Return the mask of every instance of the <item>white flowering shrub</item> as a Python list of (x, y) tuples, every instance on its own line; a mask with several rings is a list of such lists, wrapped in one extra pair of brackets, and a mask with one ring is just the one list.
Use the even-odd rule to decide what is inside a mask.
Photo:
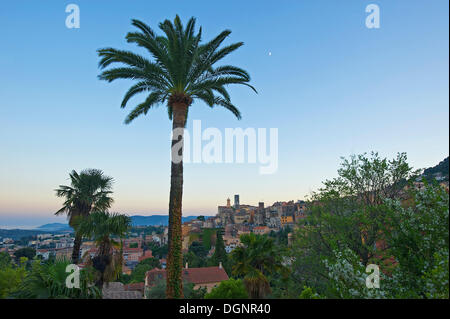
[(437, 185), (426, 185), (424, 189), (413, 193), (414, 202), (409, 208), (397, 200), (386, 200), (387, 213), (389, 218), (384, 230), (387, 236), (388, 253), (395, 257), (395, 263), (392, 270), (384, 274), (385, 269), (380, 264), (380, 288), (367, 288), (366, 283), (367, 273), (357, 254), (350, 249), (334, 250), (334, 258), (326, 258), (322, 261), (328, 271), (329, 279), (329, 289), (340, 298), (449, 298), (449, 213), (448, 204), (449, 196), (443, 188)]
[(346, 249), (342, 251), (334, 251), (335, 256), (335, 260), (325, 259), (323, 261), (328, 271), (330, 288), (340, 298), (350, 299), (385, 298), (387, 295), (382, 286), (385, 279), (381, 272), (380, 277), (384, 279), (379, 288), (368, 288), (366, 285), (366, 279), (369, 274), (365, 273), (365, 268), (353, 251), (349, 249)]

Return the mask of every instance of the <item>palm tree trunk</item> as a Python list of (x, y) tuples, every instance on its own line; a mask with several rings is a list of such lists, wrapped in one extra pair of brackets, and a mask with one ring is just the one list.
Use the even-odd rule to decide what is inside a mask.
[(82, 240), (82, 236), (77, 234), (75, 234), (74, 244), (72, 254), (72, 262), (73, 264), (77, 264), (78, 263), (80, 250)]
[(184, 141), (184, 135), (183, 135), (186, 116), (187, 105), (184, 103), (175, 103), (172, 105), (173, 115), (173, 133), (171, 157), (171, 179), (169, 209), (169, 219), (168, 240), (167, 279), (166, 294), (167, 298), (183, 298), (182, 279), (182, 231), (181, 227), (182, 215), (182, 202), (183, 180), (183, 161), (182, 161)]

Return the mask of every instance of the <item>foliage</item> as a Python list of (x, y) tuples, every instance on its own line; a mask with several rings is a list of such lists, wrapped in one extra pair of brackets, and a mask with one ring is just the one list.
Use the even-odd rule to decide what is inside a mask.
[[(348, 249), (354, 253), (364, 266), (371, 263), (385, 263), (390, 257), (386, 246), (378, 243), (385, 241), (383, 228), (387, 221), (385, 199), (395, 199), (402, 195), (404, 182), (409, 179), (415, 174), (406, 161), (406, 154), (400, 153), (393, 159), (380, 158), (377, 153), (372, 153), (370, 157), (364, 154), (344, 159), (338, 172), (339, 177), (324, 182), (324, 187), (312, 195), (309, 205), (307, 217), (299, 224), (299, 228), (295, 234), (292, 252), (295, 259), (291, 279), (296, 283), (297, 287), (307, 286), (312, 287), (320, 294), (327, 297), (338, 297), (334, 288), (330, 287), (329, 272), (324, 260), (330, 265), (336, 263), (336, 252), (344, 252)], [(293, 292), (299, 295), (301, 291)]]
[(18, 263), (21, 257), (25, 257), (29, 260), (31, 260), (35, 257), (36, 253), (36, 251), (34, 248), (28, 247), (24, 247), (26, 248), (21, 248), (15, 251), (14, 254), (16, 263)]
[(192, 250), (189, 250), (188, 252), (183, 255), (183, 261), (184, 265), (187, 263), (189, 267), (193, 268), (202, 267), (206, 267), (208, 263), (208, 259), (205, 257), (200, 257), (195, 254)]
[(343, 299), (382, 298), (386, 297), (386, 291), (383, 289), (379, 289), (375, 288), (369, 289), (366, 286), (366, 281), (367, 275), (365, 272), (365, 267), (361, 262), (357, 255), (351, 250), (347, 248), (343, 251), (334, 251), (334, 258), (330, 262), (327, 258), (323, 261), (328, 271), (329, 279), (329, 289), (332, 291), (333, 295)]
[[(113, 239), (112, 236), (123, 238), (129, 230), (131, 225), (131, 220), (129, 216), (117, 213), (101, 212), (93, 212), (88, 216), (76, 222), (75, 228), (78, 233), (85, 237), (93, 239), (97, 246), (98, 250), (97, 254), (93, 259), (88, 261), (99, 273), (97, 280), (96, 285), (101, 287), (104, 282), (108, 282), (118, 278), (120, 273), (123, 260), (122, 255), (122, 248), (121, 244)], [(121, 248), (118, 253), (114, 251), (114, 248)]]
[(205, 295), (205, 299), (248, 299), (248, 294), (242, 280), (230, 278), (229, 280), (223, 281), (220, 283), (218, 287), (213, 288), (210, 292)]
[(205, 295), (206, 295), (207, 291), (206, 287), (202, 287), (195, 289), (194, 288), (195, 285), (192, 283), (186, 282), (186, 280), (183, 284), (183, 292), (184, 298), (189, 299), (204, 299)]
[[(105, 211), (112, 206), (113, 200), (111, 196), (113, 179), (105, 175), (101, 170), (95, 169), (86, 169), (79, 173), (74, 170), (69, 174), (71, 182), (71, 186), (60, 185), (56, 192), (56, 196), (65, 198), (63, 205), (54, 215), (66, 214), (69, 221), (69, 225), (75, 229), (75, 225), (82, 219), (86, 217), (93, 211)], [(72, 256), (72, 262), (77, 264), (82, 239), (81, 235), (76, 232)]]
[(64, 197), (65, 199), (63, 206), (55, 214), (57, 215), (65, 213), (68, 217), (70, 226), (73, 226), (74, 218), (78, 216), (86, 216), (92, 211), (103, 211), (108, 209), (114, 200), (110, 197), (111, 193), (113, 178), (104, 175), (103, 171), (96, 169), (87, 169), (77, 173), (74, 169), (69, 175), (71, 182), (71, 186), (60, 185), (58, 189), (55, 190), (58, 197)]
[(12, 260), (10, 256), (7, 252), (0, 252), (0, 269), (3, 269), (9, 266), (11, 266), (12, 262)]
[(390, 288), (393, 297), (404, 298), (449, 298), (449, 270), (448, 266), (449, 254), (449, 195), (443, 188), (436, 184), (429, 184), (425, 182), (425, 188), (421, 190), (415, 190), (412, 194), (415, 204), (411, 207), (403, 207), (399, 201), (387, 201), (389, 221), (386, 226), (387, 241), (391, 252), (398, 264), (393, 273), (393, 282)]
[(250, 298), (262, 298), (268, 295), (271, 291), (268, 276), (278, 273), (287, 274), (287, 269), (283, 266), (280, 254), (276, 253), (273, 239), (269, 238), (265, 235), (256, 235), (252, 233), (241, 235), (240, 240), (243, 246), (235, 248), (231, 254), (233, 263), (233, 275), (243, 278), (243, 282)]
[(194, 241), (189, 247), (189, 251), (201, 258), (205, 258), (207, 256), (208, 252), (208, 251), (203, 244), (197, 241)]
[(216, 239), (215, 250), (213, 255), (211, 258), (210, 265), (218, 266), (221, 263), (227, 274), (231, 275), (231, 264), (225, 249), (225, 245), (223, 239), (223, 231), (224, 230), (220, 229), (216, 231)]
[(160, 246), (153, 242), (150, 242), (146, 247), (152, 251), (152, 255), (160, 259), (165, 258), (167, 257), (168, 249), (168, 245), (164, 245)]
[(124, 284), (128, 284), (131, 283), (131, 275), (122, 273), (120, 273), (117, 279), (117, 281), (118, 281)]
[[(138, 81), (126, 93), (120, 107), (125, 107), (130, 98), (137, 94), (149, 92), (144, 102), (135, 107), (126, 118), (125, 123), (129, 123), (142, 114), (146, 114), (150, 108), (162, 103), (168, 102), (168, 108), (169, 118), (172, 119), (172, 105), (170, 101), (176, 96), (186, 96), (189, 105), (193, 99), (199, 99), (211, 107), (215, 105), (224, 107), (240, 118), (240, 111), (230, 102), (230, 96), (225, 87), (229, 84), (242, 84), (254, 88), (249, 84), (250, 78), (249, 74), (243, 69), (229, 65), (213, 67), (220, 60), (243, 45), (242, 41), (219, 49), (220, 46), (232, 31), (225, 30), (212, 40), (201, 45), (201, 30), (195, 35), (195, 18), (190, 19), (184, 29), (178, 14), (173, 22), (166, 20), (158, 25), (165, 35), (158, 37), (149, 26), (138, 20), (133, 19), (131, 24), (140, 30), (128, 33), (126, 37), (128, 42), (133, 43), (148, 50), (154, 61), (150, 61), (147, 57), (127, 51), (110, 48), (104, 48), (97, 51), (100, 57), (99, 66), (103, 69), (114, 63), (120, 63), (120, 67), (111, 68), (102, 72), (99, 78), (109, 82), (119, 79), (132, 79)], [(216, 92), (221, 96), (214, 96)]]
[[(0, 253), (0, 299), (7, 298), (18, 289), (26, 274), (26, 270), (25, 268), (26, 262), (22, 262), (20, 266), (16, 267), (12, 264), (11, 259), (7, 253)], [(21, 257), (22, 259), (27, 257)]]
[(276, 232), (272, 230), (268, 235), (269, 235), (269, 237), (273, 238), (275, 242), (275, 244), (281, 247), (286, 247), (288, 244), (288, 234), (292, 232), (292, 229), (288, 226), (286, 227), (285, 227)]
[(144, 282), (145, 280), (145, 273), (150, 270), (156, 268), (161, 268), (161, 266), (159, 260), (155, 258), (146, 258), (138, 263), (133, 270), (130, 277), (130, 282), (133, 283), (140, 282)]
[[(166, 299), (166, 280), (159, 280), (155, 285), (146, 291), (146, 298), (151, 299)], [(194, 289), (194, 284), (185, 281), (183, 284), (183, 294), (185, 299), (202, 299), (206, 293), (206, 288)]]
[[(238, 84), (245, 85), (256, 91), (249, 83), (250, 79), (249, 73), (240, 68), (228, 65), (216, 66), (218, 62), (244, 44), (240, 42), (220, 48), (223, 42), (232, 31), (227, 30), (222, 32), (212, 40), (203, 44), (201, 42), (202, 28), (196, 33), (195, 26), (195, 17), (190, 19), (184, 28), (178, 14), (173, 22), (166, 20), (158, 25), (164, 35), (159, 36), (146, 24), (138, 20), (132, 20), (132, 25), (139, 29), (138, 32), (129, 32), (126, 37), (128, 42), (134, 43), (150, 52), (151, 59), (133, 52), (111, 48), (104, 48), (97, 51), (100, 57), (99, 66), (104, 71), (98, 76), (102, 80), (110, 82), (119, 79), (131, 79), (137, 81), (126, 93), (120, 107), (125, 107), (130, 99), (138, 93), (147, 93), (146, 99), (132, 110), (125, 119), (126, 125), (142, 114), (146, 114), (151, 108), (167, 102), (167, 108), (169, 119), (173, 120), (173, 129), (182, 129), (186, 124), (190, 105), (196, 100), (204, 101), (209, 107), (220, 106), (232, 112), (237, 118), (241, 117), (240, 111), (231, 102), (230, 95), (225, 87), (230, 84)], [(183, 164), (174, 162), (174, 152), (172, 152), (170, 197), (169, 202), (169, 239), (170, 245), (167, 268), (168, 294), (170, 298), (177, 298), (182, 297), (182, 277), (181, 273), (182, 253), (181, 243), (182, 193)], [(121, 65), (107, 69), (112, 63)], [(183, 143), (182, 134), (179, 141)], [(181, 147), (179, 155), (183, 156)], [(175, 145), (174, 139), (171, 146)]]
[(145, 291), (146, 297), (146, 298), (151, 299), (165, 299), (166, 297), (166, 281), (164, 280), (159, 280), (154, 286), (150, 288)]
[(31, 271), (26, 276), (20, 285), (19, 289), (11, 295), (16, 298), (59, 299), (83, 299), (100, 298), (101, 294), (98, 288), (93, 285), (93, 273), (87, 269), (80, 270), (80, 288), (70, 288), (66, 287), (66, 279), (68, 275), (66, 268), (71, 262), (63, 259), (57, 260), (53, 263), (42, 263), (37, 260), (33, 262)]
[(299, 296), (299, 299), (320, 299), (320, 296), (315, 292), (314, 291), (311, 287), (307, 287), (305, 286), (304, 285), (303, 290)]
[(209, 251), (214, 244), (215, 244), (216, 232), (217, 230), (213, 228), (203, 228), (202, 235), (201, 234), (202, 242), (206, 250)]
[[(325, 182), (325, 188), (314, 194), (306, 220), (299, 227), (293, 247), (295, 260), (291, 279), (298, 284), (302, 284), (320, 292), (320, 296), (332, 298), (448, 298), (448, 249), (449, 245), (448, 194), (441, 186), (424, 182), (425, 186), (422, 190), (410, 188), (409, 194), (403, 187), (405, 180), (409, 180), (415, 174), (406, 162), (406, 155), (400, 154), (393, 161), (381, 160), (375, 152), (370, 159), (364, 156), (352, 157), (352, 161), (345, 161), (337, 179)], [(380, 288), (366, 288), (366, 266), (370, 264), (376, 264), (380, 270)]]
[(440, 174), (443, 179), (444, 180), (448, 181), (449, 179), (449, 157), (447, 157), (437, 165), (436, 166), (425, 169), (423, 173), (424, 177), (430, 182), (434, 180), (434, 175), (436, 174)]

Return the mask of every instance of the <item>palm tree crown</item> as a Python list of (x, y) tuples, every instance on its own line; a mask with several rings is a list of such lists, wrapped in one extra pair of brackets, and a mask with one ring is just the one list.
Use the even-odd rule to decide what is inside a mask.
[(125, 107), (130, 98), (139, 93), (145, 92), (149, 93), (144, 102), (136, 106), (129, 114), (125, 120), (127, 124), (140, 115), (146, 114), (151, 107), (167, 102), (169, 118), (172, 119), (172, 105), (179, 102), (190, 106), (194, 99), (202, 100), (210, 107), (217, 105), (224, 107), (232, 112), (237, 118), (241, 117), (239, 110), (231, 103), (230, 96), (225, 87), (229, 84), (242, 84), (248, 86), (257, 92), (249, 83), (250, 77), (246, 71), (235, 66), (227, 65), (215, 67), (215, 64), (230, 53), (242, 46), (243, 42), (236, 43), (220, 48), (219, 47), (232, 31), (226, 30), (207, 43), (201, 45), (201, 27), (195, 35), (195, 18), (191, 18), (184, 29), (178, 14), (173, 22), (166, 20), (158, 25), (166, 36), (157, 36), (149, 26), (138, 20), (132, 19), (132, 25), (138, 28), (139, 32), (129, 32), (126, 37), (127, 41), (134, 43), (148, 50), (153, 61), (132, 52), (110, 48), (105, 48), (98, 50), (100, 58), (99, 66), (103, 69), (113, 63), (120, 63), (125, 66), (108, 69), (102, 72), (99, 78), (110, 82), (117, 79), (131, 79), (139, 81), (129, 89), (124, 97), (120, 107)]
[[(122, 253), (122, 246), (121, 242), (114, 240), (114, 237), (124, 238), (131, 226), (131, 218), (126, 215), (101, 211), (95, 211), (85, 218), (77, 221), (75, 224), (76, 231), (82, 236), (93, 239), (96, 244), (98, 249), (95, 257), (89, 261), (100, 274), (96, 282), (97, 286), (102, 287), (104, 282), (108, 282), (117, 278), (120, 273), (123, 260)], [(120, 252), (114, 251), (114, 247), (120, 248)]]
[(243, 245), (234, 249), (232, 253), (232, 257), (234, 262), (233, 269), (233, 275), (239, 276), (243, 277), (244, 284), (251, 298), (261, 298), (270, 293), (271, 291), (269, 283), (268, 276), (277, 273), (285, 273), (286, 269), (282, 264), (281, 256), (275, 250), (276, 248), (273, 240), (265, 235), (256, 235), (254, 233), (241, 235), (240, 240)]
[(112, 193), (112, 178), (104, 175), (103, 171), (96, 169), (87, 169), (78, 173), (74, 170), (69, 174), (71, 182), (71, 186), (60, 185), (58, 189), (55, 190), (58, 197), (64, 197), (65, 201), (62, 207), (54, 214), (59, 215), (65, 213), (67, 214), (70, 225), (73, 221), (73, 218), (79, 215), (84, 216), (88, 215), (91, 211), (98, 210), (105, 210), (109, 208), (113, 202), (113, 198), (110, 196)]
[[(107, 210), (113, 202), (112, 193), (112, 184), (113, 180), (111, 177), (105, 176), (101, 170), (93, 169), (87, 169), (77, 173), (74, 169), (70, 174), (71, 186), (60, 185), (55, 191), (58, 197), (65, 197), (64, 205), (54, 214), (58, 215), (66, 213), (70, 226), (74, 227), (77, 219), (84, 218), (88, 216), (92, 211), (99, 210)], [(78, 262), (82, 236), (75, 231), (75, 238), (72, 255), (72, 263)]]

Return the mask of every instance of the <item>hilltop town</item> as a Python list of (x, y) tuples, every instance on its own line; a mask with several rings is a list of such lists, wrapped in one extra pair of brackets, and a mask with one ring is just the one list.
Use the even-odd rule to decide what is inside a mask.
[[(240, 203), (239, 195), (235, 195), (233, 205), (228, 197), (224, 206), (218, 206), (216, 216), (201, 216), (195, 219), (184, 222), (182, 226), (183, 245), (183, 253), (187, 253), (194, 242), (199, 242), (208, 248), (207, 257), (211, 257), (215, 251), (216, 231), (220, 230), (222, 234), (226, 253), (231, 253), (233, 249), (240, 245), (240, 235), (250, 233), (267, 234), (285, 229), (291, 230), (299, 220), (305, 217), (306, 202), (302, 201), (276, 202), (266, 207), (262, 201), (255, 206)], [(123, 241), (121, 250), (123, 257), (122, 274), (130, 276), (138, 264), (146, 259), (158, 259), (158, 267), (148, 272), (145, 277), (147, 286), (152, 286), (151, 280), (156, 274), (160, 274), (166, 267), (168, 232), (168, 226), (135, 226)], [(34, 257), (44, 260), (65, 258), (70, 260), (74, 243), (74, 237), (73, 233), (58, 234), (54, 233), (44, 233), (33, 236), (29, 236), (16, 240), (9, 238), (0, 238), (0, 251), (8, 253), (15, 260), (24, 256), (30, 259)], [(190, 281), (201, 285), (197, 287), (213, 287), (221, 281), (228, 279), (228, 276), (221, 266), (213, 267), (189, 268), (185, 265), (189, 270)], [(144, 292), (144, 282), (120, 286), (120, 282), (111, 286), (112, 292), (104, 294), (111, 297), (118, 295), (122, 298), (133, 291)], [(78, 266), (82, 268), (87, 265), (86, 261), (95, 256), (97, 252), (97, 247), (93, 241), (83, 241), (80, 251), (80, 262)], [(205, 277), (210, 277), (209, 282), (201, 284)], [(289, 232), (288, 240), (292, 237)]]

